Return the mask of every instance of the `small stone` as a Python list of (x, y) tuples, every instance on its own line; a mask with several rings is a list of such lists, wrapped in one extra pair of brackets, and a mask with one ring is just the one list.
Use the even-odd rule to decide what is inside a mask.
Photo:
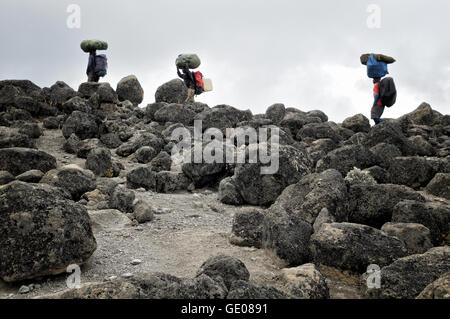
[(171, 213), (171, 210), (168, 208), (158, 208), (160, 209), (156, 209), (154, 212), (155, 214), (160, 215)]
[(114, 276), (110, 276), (106, 278), (106, 281), (112, 281), (118, 278), (119, 277), (112, 275)]
[(133, 277), (133, 274), (131, 273), (125, 273), (120, 276), (124, 278), (129, 278)]
[(194, 202), (193, 205), (194, 208), (200, 209), (204, 208), (204, 207), (203, 203), (199, 202)]
[(138, 265), (142, 263), (142, 260), (138, 259), (135, 259), (131, 261), (131, 265)]
[(19, 294), (28, 294), (30, 292), (30, 288), (29, 287), (24, 285), (25, 286), (21, 286), (19, 290)]

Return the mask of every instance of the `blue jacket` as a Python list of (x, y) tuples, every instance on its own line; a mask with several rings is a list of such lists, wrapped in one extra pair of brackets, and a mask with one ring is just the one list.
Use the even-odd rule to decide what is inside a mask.
[(86, 72), (88, 76), (92, 74), (95, 74), (95, 60), (96, 54), (95, 52), (91, 52), (89, 56), (87, 71)]

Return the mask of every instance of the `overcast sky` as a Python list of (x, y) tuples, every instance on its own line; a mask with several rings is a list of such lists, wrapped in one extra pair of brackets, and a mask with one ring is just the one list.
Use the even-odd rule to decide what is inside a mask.
[[(205, 77), (213, 79), (214, 91), (200, 96), (196, 99), (211, 106), (226, 104), (242, 109), (251, 109), (254, 114), (265, 112), (266, 108), (275, 103), (280, 103), (306, 111), (316, 109), (325, 111), (331, 120), (338, 122), (357, 113), (362, 113), (369, 117), (372, 100), (372, 84), (359, 60), (360, 54), (372, 52), (388, 54), (396, 58), (397, 62), (389, 67), (390, 75), (394, 77), (399, 93), (396, 106), (385, 110), (384, 117), (397, 117), (416, 108), (423, 101), (430, 103), (434, 109), (446, 114), (450, 114), (450, 43), (448, 39), (450, 4), (449, 0), (339, 0), (291, 1), (281, 0), (129, 0), (125, 1), (111, 0), (0, 0), (0, 79), (30, 79), (41, 87), (50, 86), (58, 80), (64, 81), (75, 89), (87, 79), (85, 73), (88, 56), (78, 47), (83, 39), (101, 39), (109, 42), (109, 73), (102, 81), (109, 82), (114, 89), (122, 77), (132, 74), (137, 76), (145, 91), (144, 105), (154, 102), (154, 94), (158, 86), (176, 77), (175, 59), (179, 53), (197, 53), (203, 61), (200, 69)], [(67, 9), (70, 4), (77, 4), (81, 9), (81, 28), (68, 28), (67, 23), (69, 15)], [(367, 22), (372, 13), (367, 12), (369, 4), (377, 4), (381, 10), (381, 28), (369, 28)]]

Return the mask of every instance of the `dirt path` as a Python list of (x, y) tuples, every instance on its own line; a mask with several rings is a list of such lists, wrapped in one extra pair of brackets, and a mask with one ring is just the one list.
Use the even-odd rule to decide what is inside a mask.
[[(252, 283), (280, 286), (276, 279), (283, 265), (264, 250), (230, 245), (228, 240), (231, 230), (233, 217), (236, 212), (247, 208), (224, 205), (218, 201), (216, 192), (209, 190), (201, 190), (193, 193), (162, 194), (145, 191), (135, 191), (136, 197), (147, 202), (158, 212), (153, 222), (134, 226), (125, 214), (113, 210), (89, 211), (94, 225), (94, 233), (99, 247), (90, 259), (82, 268), (82, 283), (102, 281), (112, 276), (121, 276), (128, 273), (164, 272), (180, 277), (193, 277), (202, 263), (210, 257), (221, 253), (236, 257), (243, 261), (249, 270)], [(0, 282), (0, 298), (28, 298), (57, 292), (66, 289), (67, 273), (59, 276), (10, 285)], [(38, 148), (55, 156), (59, 165), (76, 164), (84, 168), (84, 160), (63, 151), (62, 146), (65, 140), (60, 130), (52, 131), (45, 130), (38, 142)], [(347, 274), (342, 274), (335, 270), (324, 268), (324, 274), (328, 279), (332, 298), (355, 298), (359, 297), (355, 287), (357, 279)], [(22, 284), (28, 285), (32, 283), (40, 286), (27, 295), (19, 295), (18, 290)], [(137, 165), (130, 159), (119, 159), (127, 170)], [(125, 183), (124, 174), (117, 180), (121, 183)], [(131, 265), (134, 259), (140, 259), (140, 264)]]

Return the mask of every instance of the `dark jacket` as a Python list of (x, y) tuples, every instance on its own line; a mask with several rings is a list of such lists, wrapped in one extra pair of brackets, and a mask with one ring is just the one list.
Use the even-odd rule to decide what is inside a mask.
[(94, 75), (95, 73), (95, 60), (96, 54), (95, 52), (91, 52), (89, 56), (87, 71), (86, 72), (88, 76), (90, 75)]
[(179, 77), (184, 80), (185, 83), (187, 87), (191, 89), (195, 89), (196, 85), (196, 82), (193, 73), (188, 70), (184, 70), (183, 72), (185, 73), (181, 73), (177, 67), (177, 72)]

